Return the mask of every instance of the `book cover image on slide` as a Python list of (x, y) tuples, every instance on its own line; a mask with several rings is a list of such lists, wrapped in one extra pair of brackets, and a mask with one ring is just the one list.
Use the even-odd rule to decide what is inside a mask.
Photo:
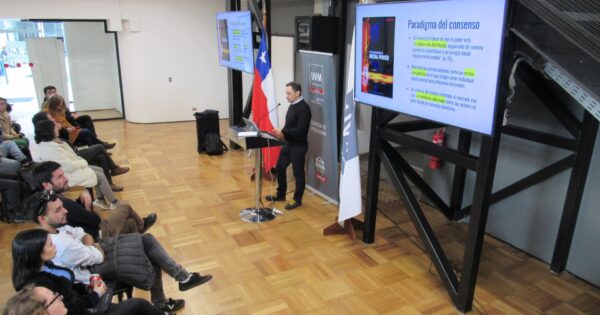
[(367, 17), (363, 19), (362, 40), (361, 85), (362, 92), (392, 98), (393, 94), (394, 35), (395, 29), (395, 17)]
[(221, 59), (226, 61), (230, 61), (230, 55), (229, 44), (228, 31), (227, 20), (225, 19), (221, 19), (217, 21), (218, 25), (218, 33), (220, 49), (219, 48), (221, 55)]

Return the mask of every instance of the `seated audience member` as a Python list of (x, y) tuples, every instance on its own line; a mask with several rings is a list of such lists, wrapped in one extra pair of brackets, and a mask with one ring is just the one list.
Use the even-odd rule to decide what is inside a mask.
[[(122, 191), (124, 188), (113, 183), (112, 177), (124, 174), (128, 172), (130, 168), (118, 166), (110, 156), (103, 145), (99, 144), (95, 144), (87, 147), (79, 149), (66, 141), (65, 136), (60, 134), (64, 129), (58, 126), (59, 132), (59, 138), (69, 145), (77, 155), (85, 159), (89, 164), (101, 167), (106, 177), (111, 185), (111, 189), (114, 191)], [(51, 116), (44, 112), (39, 112), (33, 116), (32, 121), (34, 126), (40, 121), (50, 120), (57, 124)], [(66, 138), (68, 138), (67, 134)]]
[[(35, 286), (34, 291), (35, 296), (43, 297), (44, 305), (48, 307), (52, 304), (55, 295), (61, 301), (68, 314), (91, 314), (94, 310), (98, 311), (107, 310), (102, 314), (164, 314), (164, 312), (158, 309), (145, 300), (137, 298), (132, 298), (118, 304), (110, 303), (111, 296), (104, 296), (107, 292), (107, 288), (103, 280), (97, 280), (89, 291), (87, 286), (81, 283), (75, 283), (75, 278), (72, 270), (54, 265), (51, 260), (56, 256), (57, 248), (52, 242), (52, 238), (46, 230), (38, 229), (31, 229), (20, 232), (16, 235), (12, 243), (13, 270), (12, 275), (13, 285), (17, 291), (30, 286)], [(145, 308), (142, 313), (140, 308)]]
[(32, 214), (32, 219), (48, 232), (56, 246), (56, 256), (52, 261), (57, 265), (71, 269), (74, 273), (76, 282), (89, 283), (90, 276), (94, 273), (100, 274), (107, 281), (112, 281), (117, 279), (121, 282), (140, 288), (150, 288), (152, 303), (163, 311), (172, 312), (182, 308), (185, 304), (185, 300), (175, 300), (165, 298), (162, 282), (162, 270), (179, 282), (179, 291), (185, 291), (207, 282), (213, 277), (189, 272), (171, 258), (154, 236), (148, 233), (141, 235), (136, 233), (120, 235), (116, 238), (103, 239), (102, 243), (96, 243), (89, 234), (84, 233), (83, 229), (66, 225), (67, 219), (67, 211), (56, 194), (50, 194), (44, 191), (35, 193), (26, 200), (26, 210)]
[(34, 127), (37, 123), (37, 122), (45, 120), (50, 120), (57, 124), (58, 124), (59, 132), (59, 138), (64, 141), (70, 144), (72, 148), (77, 148), (69, 142), (69, 132), (54, 120), (50, 114), (42, 111), (37, 113), (32, 117), (32, 123)]
[(14, 141), (17, 145), (26, 155), (29, 154), (29, 140), (21, 133), (17, 133), (12, 127), (12, 122), (7, 110), (8, 104), (5, 98), (0, 97), (0, 128), (2, 131), (2, 138), (5, 140), (9, 140)]
[(0, 173), (16, 173), (20, 170), (22, 166), (28, 166), (30, 163), (30, 159), (26, 157), (13, 141), (3, 141), (0, 145)]
[[(18, 123), (11, 119), (12, 128), (16, 133), (21, 134), (21, 130), (22, 130), (21, 126)], [(7, 104), (7, 112), (9, 115), (10, 117), (10, 113), (12, 112), (12, 104)]]
[(103, 237), (115, 237), (120, 234), (135, 233), (144, 233), (156, 222), (157, 216), (154, 212), (142, 219), (137, 212), (129, 205), (125, 203), (120, 203), (111, 213), (106, 219), (102, 219), (99, 215), (91, 211), (92, 198), (87, 190), (83, 190), (77, 202), (65, 197), (61, 195), (69, 190), (68, 179), (60, 165), (57, 162), (47, 161), (36, 166), (32, 173), (34, 180), (37, 184), (38, 188), (44, 191), (57, 193), (59, 198), (63, 203), (63, 207), (68, 211), (67, 216), (67, 224), (74, 227), (81, 227), (86, 233), (91, 235), (97, 241), (100, 237), (100, 230)]
[(53, 292), (45, 288), (40, 287), (36, 288), (32, 285), (27, 285), (8, 300), (5, 305), (2, 314), (5, 315), (64, 315), (68, 313), (62, 301), (62, 296), (58, 295), (54, 296)]
[[(58, 123), (69, 132), (69, 142), (73, 144), (79, 143), (85, 145), (100, 144), (104, 145), (104, 142), (98, 139), (89, 129), (73, 126), (66, 118), (66, 105), (64, 99), (59, 95), (55, 95), (51, 97), (44, 103), (42, 111), (49, 113), (54, 119)], [(104, 146), (108, 149), (113, 148), (116, 144), (106, 145)]]
[(84, 159), (75, 154), (68, 144), (58, 138), (58, 126), (53, 122), (48, 120), (38, 122), (35, 127), (35, 140), (37, 145), (34, 151), (34, 161), (38, 162), (51, 161), (55, 161), (61, 165), (71, 182), (73, 186), (91, 187), (95, 187), (96, 193), (98, 197), (93, 204), (103, 209), (114, 209), (117, 204), (117, 200), (113, 193), (111, 186), (102, 169), (102, 168), (88, 164)]
[[(81, 128), (85, 128), (89, 130), (93, 135), (97, 137), (94, 123), (92, 119), (89, 115), (79, 115), (75, 112), (70, 112), (68, 106), (66, 106), (65, 115), (68, 121), (75, 127), (80, 126)], [(43, 88), (44, 96), (44, 103), (51, 97), (57, 94), (57, 89), (53, 86), (47, 86)], [(116, 144), (112, 143), (103, 142), (103, 145), (109, 149), (113, 148)]]

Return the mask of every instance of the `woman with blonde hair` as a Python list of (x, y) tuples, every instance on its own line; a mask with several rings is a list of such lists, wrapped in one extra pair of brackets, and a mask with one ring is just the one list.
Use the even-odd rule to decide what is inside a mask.
[(61, 95), (56, 94), (44, 102), (42, 109), (42, 111), (46, 112), (51, 115), (54, 120), (69, 132), (69, 142), (73, 144), (79, 143), (85, 145), (102, 144), (108, 149), (113, 148), (116, 144), (109, 144), (100, 140), (88, 129), (73, 126), (68, 120), (66, 116), (66, 104), (64, 99)]
[(46, 306), (44, 294), (48, 293), (33, 286), (33, 284), (29, 284), (19, 291), (7, 301), (2, 313), (4, 315), (63, 315), (68, 313), (59, 295), (55, 300), (50, 300), (52, 303)]

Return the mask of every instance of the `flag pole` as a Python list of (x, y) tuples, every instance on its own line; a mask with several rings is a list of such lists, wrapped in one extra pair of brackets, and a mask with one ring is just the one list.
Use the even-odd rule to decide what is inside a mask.
[(355, 46), (355, 34), (353, 33), (351, 49), (347, 74), (345, 103), (343, 117), (342, 147), (341, 154), (342, 158), (339, 191), (340, 200), (338, 217), (336, 217), (336, 222), (323, 229), (323, 235), (347, 234), (352, 241), (356, 240), (356, 230), (363, 230), (364, 225), (363, 222), (354, 218), (362, 212), (362, 200), (359, 157), (358, 152), (358, 146), (355, 109), (356, 110), (353, 94), (354, 88)]

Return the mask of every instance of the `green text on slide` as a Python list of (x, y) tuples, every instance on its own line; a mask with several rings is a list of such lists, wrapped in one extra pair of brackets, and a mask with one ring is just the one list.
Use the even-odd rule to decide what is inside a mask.
[(464, 71), (464, 76), (471, 77), (475, 77), (475, 72), (476, 74), (475, 68), (465, 68)]
[(447, 48), (447, 41), (439, 40), (421, 40), (419, 39), (414, 41), (414, 46), (418, 47), (435, 48)]
[(437, 95), (428, 93), (420, 92), (416, 92), (416, 98), (419, 99), (428, 101), (442, 104), (446, 104), (446, 97), (444, 96)]
[(426, 77), (427, 75), (427, 73), (425, 69), (413, 68), (412, 69), (412, 76), (421, 77)]

